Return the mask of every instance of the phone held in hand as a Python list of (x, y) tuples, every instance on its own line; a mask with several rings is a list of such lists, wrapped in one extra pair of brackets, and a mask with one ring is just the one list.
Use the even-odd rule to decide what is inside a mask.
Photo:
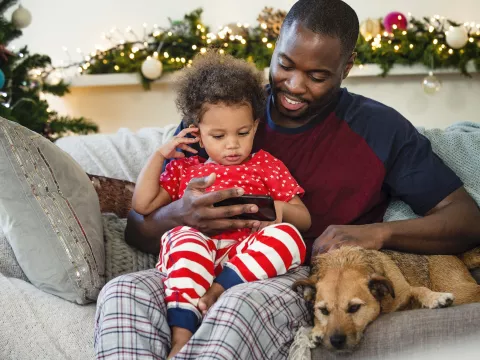
[(218, 202), (213, 205), (216, 207), (224, 206), (239, 205), (252, 204), (258, 207), (258, 213), (245, 213), (231, 217), (235, 219), (249, 220), (268, 221), (268, 222), (276, 220), (276, 214), (274, 202), (273, 198), (271, 196), (263, 195), (241, 195), (243, 196), (226, 199), (222, 201)]

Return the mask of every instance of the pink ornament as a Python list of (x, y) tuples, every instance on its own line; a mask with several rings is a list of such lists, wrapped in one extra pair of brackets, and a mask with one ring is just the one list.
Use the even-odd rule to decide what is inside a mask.
[(406, 16), (399, 12), (392, 12), (388, 14), (384, 18), (383, 22), (385, 30), (390, 33), (394, 31), (395, 29), (402, 30), (406, 30), (408, 22)]

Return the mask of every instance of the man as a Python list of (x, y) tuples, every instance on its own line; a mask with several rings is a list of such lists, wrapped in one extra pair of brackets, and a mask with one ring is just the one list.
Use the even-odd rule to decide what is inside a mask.
[[(372, 249), (387, 248), (418, 253), (444, 254), (461, 252), (480, 244), (480, 213), (475, 203), (464, 189), (460, 180), (432, 151), (429, 141), (396, 111), (376, 102), (341, 89), (342, 80), (347, 77), (355, 58), (354, 50), (359, 30), (358, 18), (353, 9), (340, 0), (299, 0), (290, 10), (283, 24), (270, 66), (270, 97), (265, 118), (257, 131), (255, 147), (264, 149), (283, 161), (306, 192), (303, 199), (312, 216), (312, 227), (304, 236), (309, 250), (314, 254), (345, 245), (358, 245)], [(239, 285), (224, 294), (209, 312), (190, 341), (175, 358), (194, 358), (285, 358), (296, 329), (310, 321), (310, 316), (302, 299), (288, 288), (294, 281), (308, 273), (305, 266), (292, 273), (266, 281)], [(166, 324), (161, 275), (152, 270), (119, 278), (108, 284), (99, 298), (96, 333), (96, 351), (99, 358), (120, 357), (124, 354), (133, 354), (143, 358), (163, 358), (168, 351), (170, 334)], [(256, 222), (229, 219), (232, 215), (258, 211), (254, 205), (213, 208), (212, 204), (223, 199), (243, 195), (243, 188), (204, 193), (213, 181), (208, 177), (191, 182), (183, 198), (144, 218), (132, 212), (129, 217), (126, 232), (127, 242), (143, 250), (158, 255), (160, 237), (166, 231), (178, 225), (189, 225), (208, 234), (231, 228), (254, 227)], [(388, 202), (393, 196), (404, 200), (423, 218), (389, 223), (381, 223)]]

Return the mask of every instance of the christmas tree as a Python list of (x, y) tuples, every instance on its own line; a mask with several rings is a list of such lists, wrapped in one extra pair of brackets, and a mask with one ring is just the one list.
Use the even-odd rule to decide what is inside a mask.
[(60, 115), (50, 109), (48, 103), (43, 97), (46, 93), (61, 96), (69, 92), (68, 85), (62, 80), (52, 80), (51, 72), (53, 69), (50, 58), (46, 55), (30, 54), (26, 46), (16, 51), (10, 51), (7, 47), (12, 40), (19, 38), (22, 34), (21, 28), (28, 26), (31, 20), (30, 12), (20, 6), (12, 15), (12, 21), (6, 19), (4, 15), (7, 9), (15, 5), (18, 0), (0, 0), (0, 116), (20, 124), (52, 140), (71, 133), (87, 134), (98, 131), (97, 126), (83, 118), (72, 118)]

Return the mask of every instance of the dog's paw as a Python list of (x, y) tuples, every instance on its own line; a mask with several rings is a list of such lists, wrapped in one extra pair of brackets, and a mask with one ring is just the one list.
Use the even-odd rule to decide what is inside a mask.
[(426, 304), (428, 308), (433, 309), (444, 308), (448, 307), (452, 305), (454, 301), (454, 295), (450, 293), (442, 293), (434, 292), (431, 300), (428, 305)]

